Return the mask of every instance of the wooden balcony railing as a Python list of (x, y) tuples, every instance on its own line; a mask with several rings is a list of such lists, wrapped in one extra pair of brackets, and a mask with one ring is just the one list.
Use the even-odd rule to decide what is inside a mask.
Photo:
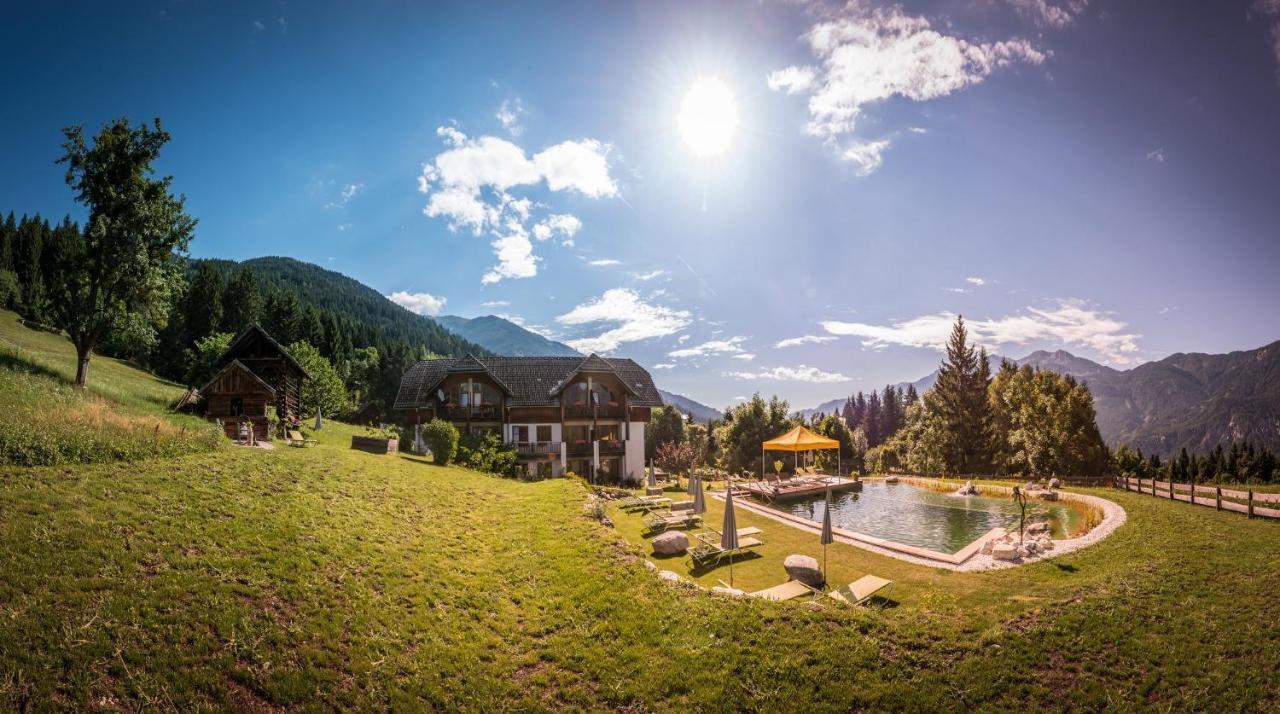
[(530, 457), (552, 455), (559, 455), (561, 450), (561, 442), (543, 441), (541, 442), (514, 442), (509, 444), (515, 448), (518, 456), (526, 457)]
[(570, 419), (621, 419), (625, 417), (625, 410), (621, 405), (613, 404), (592, 406), (574, 404), (565, 406), (565, 418)]
[(486, 420), (495, 421), (501, 419), (501, 408), (497, 405), (489, 404), (468, 407), (453, 405), (443, 407), (443, 413), (447, 419), (456, 421), (473, 420)]

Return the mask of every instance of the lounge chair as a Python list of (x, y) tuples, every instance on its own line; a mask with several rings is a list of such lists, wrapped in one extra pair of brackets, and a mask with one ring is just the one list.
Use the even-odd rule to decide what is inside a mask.
[(784, 601), (807, 596), (813, 597), (819, 595), (820, 591), (806, 584), (796, 580), (791, 580), (763, 590), (748, 593), (753, 597), (777, 601)]
[(645, 516), (644, 521), (648, 532), (659, 532), (674, 528), (686, 528), (695, 526), (702, 517), (689, 511), (677, 513), (663, 513), (651, 512)]
[(288, 430), (286, 433), (286, 442), (289, 446), (300, 447), (310, 447), (315, 446), (318, 442), (314, 439), (304, 437), (299, 430)]
[(893, 581), (871, 575), (866, 575), (856, 581), (827, 593), (829, 597), (849, 605), (863, 605), (875, 596), (893, 585)]
[(739, 538), (739, 547), (735, 550), (726, 550), (713, 543), (704, 543), (689, 550), (689, 554), (695, 565), (698, 566), (717, 561), (722, 557), (741, 553), (751, 548), (761, 546), (763, 542), (753, 537)]

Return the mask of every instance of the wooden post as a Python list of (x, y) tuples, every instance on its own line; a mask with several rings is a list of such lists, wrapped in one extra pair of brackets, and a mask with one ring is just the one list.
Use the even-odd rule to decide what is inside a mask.
[(1170, 500), (1175, 500), (1175, 488), (1173, 480), (1171, 476), (1169, 483), (1169, 496)]
[(1254, 515), (1253, 496), (1253, 490), (1249, 489), (1247, 493), (1247, 512), (1248, 518), (1252, 519)]
[(1190, 497), (1190, 502), (1193, 506), (1195, 504), (1196, 484), (1194, 477), (1190, 483), (1190, 489), (1189, 493)]
[(1216, 485), (1215, 490), (1216, 506), (1216, 510), (1221, 511), (1222, 507), (1221, 487)]

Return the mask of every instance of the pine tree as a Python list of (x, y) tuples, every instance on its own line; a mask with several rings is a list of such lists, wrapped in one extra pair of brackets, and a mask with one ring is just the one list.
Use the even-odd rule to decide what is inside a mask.
[(189, 346), (197, 341), (221, 330), (224, 312), (222, 302), (225, 289), (222, 274), (208, 263), (201, 263), (189, 285), (181, 306), (181, 311), (185, 332), (185, 338), (183, 342)]
[(238, 333), (250, 325), (261, 320), (262, 306), (261, 292), (252, 270), (246, 268), (241, 270), (227, 283), (223, 297), (223, 318), (222, 329), (227, 332)]
[(953, 328), (946, 349), (946, 355), (940, 368), (937, 382), (932, 390), (945, 432), (945, 455), (947, 468), (957, 474), (971, 474), (987, 469), (990, 460), (989, 427), (989, 408), (984, 374), (989, 375), (989, 367), (985, 370), (979, 365), (979, 355), (968, 341), (968, 334), (961, 316)]
[(882, 412), (879, 394), (873, 390), (867, 400), (863, 423), (866, 436), (870, 447), (877, 446), (883, 442), (883, 436), (881, 420)]

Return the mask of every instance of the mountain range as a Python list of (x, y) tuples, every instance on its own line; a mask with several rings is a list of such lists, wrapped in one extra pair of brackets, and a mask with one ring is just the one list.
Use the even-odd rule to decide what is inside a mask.
[[(1037, 351), (1011, 362), (1070, 375), (1086, 383), (1093, 394), (1098, 425), (1104, 439), (1112, 446), (1124, 444), (1167, 457), (1183, 448), (1199, 453), (1232, 440), (1245, 440), (1275, 448), (1280, 446), (1280, 341), (1256, 349), (1222, 354), (1180, 353), (1126, 370), (1116, 369), (1064, 351)], [(936, 382), (937, 371), (911, 383), (921, 394)], [(828, 401), (809, 411), (828, 413), (843, 406), (844, 398)], [(993, 372), (1004, 358), (992, 355)]]

